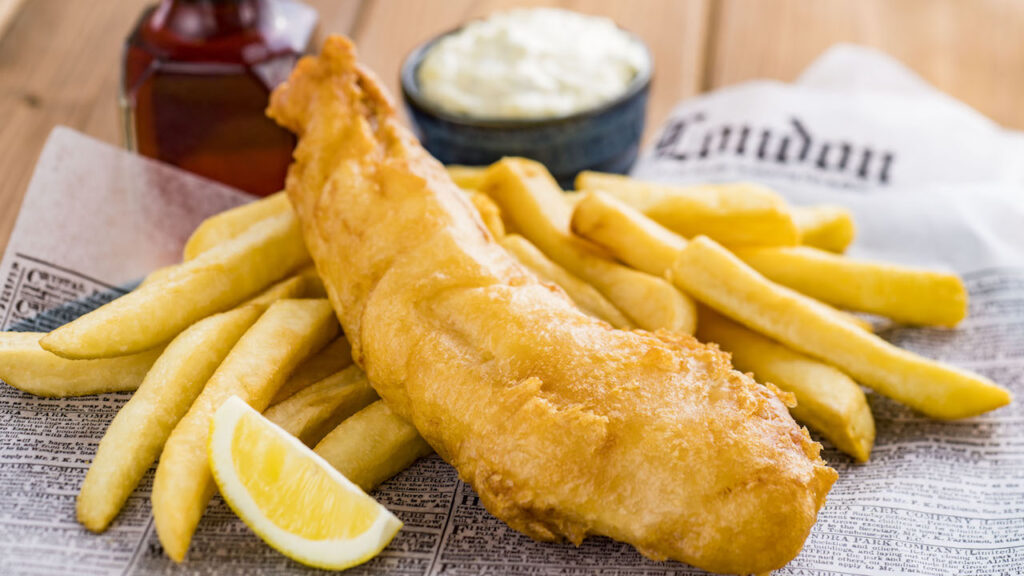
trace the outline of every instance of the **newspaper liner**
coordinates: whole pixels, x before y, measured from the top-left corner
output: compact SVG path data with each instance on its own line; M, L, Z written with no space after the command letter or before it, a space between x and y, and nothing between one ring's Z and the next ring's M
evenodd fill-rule
M1024 397L1024 169L1024 141L933 89L891 60L862 48L839 47L826 54L794 85L761 81L733 87L679 104L635 170L638 177L676 182L754 179L769 184L797 203L833 202L854 210L859 226L855 255L954 269L963 275L971 295L970 317L956 330L880 327L882 336L908 349L982 373ZM871 463L858 466L826 443L825 456L841 475L802 553L777 575L1024 574L1024 410L1019 402L983 417L957 422L933 422L877 395L869 394L879 432ZM177 261L185 238L203 217L245 201L237 192L58 128L52 133L41 156L0 267L0 327L18 330L48 330L122 293L152 269ZM35 398L0 384L0 574L283 574L315 572L293 563L263 544L216 497L200 525L185 563L178 567L164 556L153 529L149 506L150 472L105 535L88 534L75 520L74 499L105 427L128 397L127 393L63 400ZM649 562L626 545L595 537L580 546L534 543L489 515L451 467L432 455L378 489L375 494L406 526L380 557L349 572L360 574L702 575L683 564Z

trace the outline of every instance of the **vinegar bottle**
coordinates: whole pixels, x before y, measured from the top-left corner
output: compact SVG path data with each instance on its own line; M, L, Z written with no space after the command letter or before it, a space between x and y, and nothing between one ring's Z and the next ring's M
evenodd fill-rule
M163 0L143 13L125 44L120 98L126 147L140 153L262 197L282 189L296 138L264 115L270 91L287 77L297 59L308 49L316 24L316 11L294 0Z

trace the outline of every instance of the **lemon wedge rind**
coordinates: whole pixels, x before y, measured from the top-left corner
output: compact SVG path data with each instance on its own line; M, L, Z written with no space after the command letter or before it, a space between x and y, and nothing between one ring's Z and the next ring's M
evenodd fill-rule
M288 449L312 461L335 483L355 497L370 498L365 493L299 440L265 418L237 396L232 396L219 408L211 422L211 431L208 449L211 471L224 499L232 510L266 543L289 558L308 566L331 570L341 570L366 562L379 554L390 542L402 526L402 522L383 506L377 504L377 516L365 530L351 538L312 539L287 531L271 520L246 488L235 464L233 449L235 432L244 419L259 419L258 426L263 426L276 436L276 441L287 443Z

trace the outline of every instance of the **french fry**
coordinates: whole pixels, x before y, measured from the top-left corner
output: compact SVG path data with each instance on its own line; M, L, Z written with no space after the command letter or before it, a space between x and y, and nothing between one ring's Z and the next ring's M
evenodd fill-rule
M283 402L270 407L264 414L267 418L287 431L309 446L313 446L344 420L378 399L376 392L370 385L362 370L356 366L349 367L298 392Z
M624 315L592 286L574 276L550 260L526 239L518 235L508 235L499 242L524 265L543 280L555 284L563 289L580 309L595 317L603 320L620 329L630 329L635 327Z
M298 298L307 296L307 282L306 278L300 275L296 275L281 281L271 286L259 294L248 300L242 305L252 304L265 307L280 299L293 298Z
M835 316L837 320L849 323L850 325L867 332L874 332L874 327L871 322L852 314L828 306L827 311Z
M298 392L324 379L349 367L353 363L351 345L343 335L337 338L297 367L288 379L278 390L269 405L273 406L286 400Z
M872 389L935 418L950 419L969 417L1003 406L1011 401L1011 393L981 376L926 359L891 345L878 337L839 320L826 305L766 279L726 249L705 236L689 241L673 266L672 280L703 303L736 321L798 351L831 364Z
M685 239L663 227L633 208L611 196L600 192L593 192L585 195L577 204L572 216L571 227L576 234L606 249L619 260L637 269L654 275L663 276L668 272L686 243ZM866 331L872 331L871 324L853 315L834 309L829 309L834 315Z
M663 329L678 332L693 333L696 321L695 303L662 278L627 268L610 260L595 247L569 234L570 208L564 201L558 184L541 163L519 158L506 158L488 167L486 179L481 190L495 200L502 212L518 231L553 261L594 287L637 326L647 330Z
M506 234L505 226L501 216L500 210L494 202L486 195L479 192L474 192L469 195L471 201L479 213L485 225L495 239L500 241Z
M852 215L846 208L832 205L815 205L803 207L792 207L791 212L800 234L800 244L836 253L843 253L852 242L856 234L856 229Z
M571 230L576 234L604 248L617 259L638 270L657 276L664 276L687 243L683 237L671 231L614 197L603 192L588 192L576 204L571 217Z
M213 247L238 237L258 222L291 211L291 207L285 192L279 192L257 201L242 205L209 217L199 225L187 241L183 251L183 257L185 261L191 260Z
M34 395L48 397L67 397L136 390L162 351L160 347L127 356L90 360L72 360L58 356L42 348L39 343L46 334L33 332L0 332L0 379L15 388Z
M486 167L478 166L449 165L445 167L450 177L455 184L461 188L471 190L479 188L483 181Z
M277 299L302 296L311 297L324 297L316 293L323 290L322 284L313 267L309 266L297 275L274 284L248 301L248 303L257 303L262 299L268 304ZM158 268L151 273L135 288L136 290L146 285L166 279L179 264ZM308 283L313 283L311 289ZM319 289L315 284L319 282ZM306 294L312 290L313 294ZM313 273L307 273L310 269ZM281 296L275 296L280 292Z
M806 295L840 308L876 314L904 323L922 325L954 326L966 316L968 295L960 278L954 274L930 270L848 258L810 247L790 247L763 249L736 249L733 253L768 279L793 289Z
M243 234L203 253L194 259L179 266L158 282L149 283L55 330L40 341L43 348L66 358L99 358L136 353L167 342L189 325L205 317L232 307L270 285L309 260L296 216L290 212L264 221Z
M702 307L698 324L697 337L704 342L714 342L723 350L731 354L733 365L740 371L752 373L757 381L773 384L796 397L797 405L789 410L794 418L820 433L842 451L863 462L868 460L875 438L875 426L872 414L863 391L850 377L835 368L792 350Z
M314 265L309 265L298 272L296 275L304 279L304 297L311 298L327 298L326 289Z
M103 532L120 511L129 496L158 456L172 430L188 410L211 376L235 344L264 311L265 306L247 305L231 311L211 316L191 326L173 340L146 375L139 389L121 409L111 423L99 445L77 499L77 520L92 532ZM110 362L104 360L78 362Z
M586 193L578 191L565 191L562 196L563 200L568 206L573 207L581 200Z
M148 274L146 276L135 289L138 289L145 285L159 281L167 277L178 265L169 265L154 270Z
M576 186L579 191L601 191L611 194L645 214L674 232L688 238L703 234L729 246L775 246L796 245L799 240L799 232L783 199L769 189L750 183L721 184L685 187L664 185L638 181L623 176L584 171L577 176Z
M367 492L402 471L418 459L431 453L432 449L422 438L411 424L391 411L383 401L377 401L344 421L319 442L314 450L347 478Z
M151 495L154 520L159 539L167 554L178 563L184 559L192 536L205 508L215 489L208 463L206 451L211 417L224 401L232 395L238 396L259 411L265 410L273 396L296 366L336 335L339 328L333 312L327 300L282 300L274 303L240 339L211 377L194 403L172 432L165 445L155 476Z

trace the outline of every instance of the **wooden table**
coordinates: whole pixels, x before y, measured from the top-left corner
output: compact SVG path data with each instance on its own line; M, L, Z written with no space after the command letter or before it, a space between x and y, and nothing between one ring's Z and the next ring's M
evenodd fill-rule
M466 20L511 6L552 5L609 16L645 39L654 53L656 68L648 126L657 126L677 100L722 86L754 78L793 79L812 60L835 42L855 42L878 47L907 63L929 81L1008 127L1024 128L1024 4L1014 0L600 0L308 0L320 10L323 33L345 33L356 39L362 57L394 90L401 61L415 45ZM17 0L0 0L0 160L0 239L5 244L40 149L53 126L61 123L115 144L119 139L116 99L121 44L143 8L155 0L30 0L17 7ZM9 22L3 22L6 12L13 13Z

